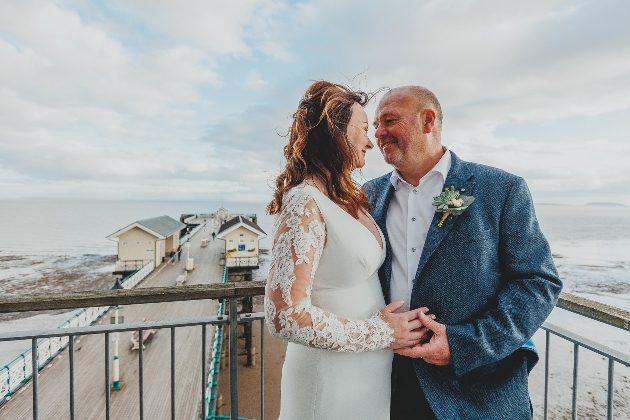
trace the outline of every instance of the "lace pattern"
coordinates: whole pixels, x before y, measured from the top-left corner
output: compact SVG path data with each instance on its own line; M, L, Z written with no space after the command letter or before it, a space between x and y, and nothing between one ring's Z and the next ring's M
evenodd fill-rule
M271 334L276 338L312 347L341 352L358 352L388 348L394 340L392 329L381 317L378 311L366 319L344 319L311 304L311 293L313 281L326 240L326 225L313 198L305 188L296 187L285 194L282 211L277 217L274 224L274 242L265 299L266 323Z

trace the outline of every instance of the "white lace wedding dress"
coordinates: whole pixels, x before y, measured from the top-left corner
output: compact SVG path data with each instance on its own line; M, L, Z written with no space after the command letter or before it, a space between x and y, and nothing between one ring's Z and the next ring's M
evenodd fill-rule
M289 342L282 374L280 420L367 420L389 420L392 351L386 350L393 341L392 330L376 311L385 306L377 273L385 257L385 251L370 231L314 187L303 185L294 188L285 194L281 213L277 216L274 226L274 243L265 300L266 319L269 330L276 337ZM382 244L384 239L379 229Z

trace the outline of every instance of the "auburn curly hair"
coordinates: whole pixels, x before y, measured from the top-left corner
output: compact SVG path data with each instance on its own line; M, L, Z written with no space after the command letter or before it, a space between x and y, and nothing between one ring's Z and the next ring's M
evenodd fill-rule
M267 206L267 213L273 215L281 211L283 197L286 192L311 177L319 179L324 183L328 197L353 217L358 218L360 209L370 210L370 205L364 190L351 178L351 173L356 167L357 152L347 139L347 126L351 116L351 108L355 102L364 107L373 96L367 93L353 90L346 86L321 80L314 82L306 91L293 117L293 122L288 134L289 140L284 149L284 156L287 162L285 168L276 179L273 199Z

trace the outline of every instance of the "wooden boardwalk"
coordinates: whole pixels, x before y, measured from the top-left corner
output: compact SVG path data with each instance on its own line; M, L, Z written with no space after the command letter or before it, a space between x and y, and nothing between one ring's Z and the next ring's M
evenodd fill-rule
M105 351L103 335L86 335L75 341L75 403L77 420L90 420L105 419ZM201 360L201 326L176 328L176 418L186 420L200 419L202 395ZM170 328L157 332L144 351L144 419L171 419L170 406ZM39 373L39 419L70 419L69 359L67 348ZM123 389L111 392L111 418L116 420L139 419L138 351L131 351L131 332L121 333L119 345L120 369ZM217 315L218 303L212 300L194 301L123 306L119 312L126 322L140 322L145 317L150 321L199 317ZM201 238L210 237L212 221L208 220L206 231L202 230L191 239L190 257L194 258L195 268L188 276L187 284L205 284L223 281L223 266L219 265L220 254L223 250L223 241L210 241L207 248L201 248ZM0 410L0 420L32 419L32 386L30 382L14 395ZM176 277L185 270L186 248L181 255L182 259L174 264L163 264L137 287L145 288L174 285ZM207 351L211 352L214 327L207 326ZM113 314L113 310L101 317L101 322L106 323ZM110 357L113 357L113 342L110 347Z

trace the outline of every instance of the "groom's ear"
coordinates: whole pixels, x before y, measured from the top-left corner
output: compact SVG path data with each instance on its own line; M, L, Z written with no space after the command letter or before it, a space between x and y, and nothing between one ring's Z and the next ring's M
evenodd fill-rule
M433 129L435 125L436 119L436 114L434 110L428 108L422 111L420 116L423 134L429 134Z

